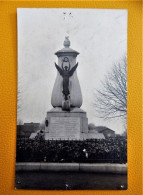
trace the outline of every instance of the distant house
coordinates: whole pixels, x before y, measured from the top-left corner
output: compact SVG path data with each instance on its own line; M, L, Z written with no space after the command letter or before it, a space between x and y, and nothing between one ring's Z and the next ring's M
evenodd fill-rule
M38 130L39 130L40 126L40 123L36 123L30 122L32 123L24 123L24 131L29 131L34 132Z
M105 139L105 137L103 133L98 131L97 130L95 125L91 123L88 125L88 130L87 139Z
M31 134L32 133L33 133L39 130L40 128L40 123L36 123L30 122L32 123L25 123L22 125L17 125L17 137L28 137L29 138Z
M105 137L103 133L100 133L95 130L94 132L94 130L90 130L87 135L87 139L105 139Z
M102 126L99 126L95 127L95 130L99 132L99 133L103 133L106 139L107 138L113 138L117 135L115 135L115 131L109 128Z

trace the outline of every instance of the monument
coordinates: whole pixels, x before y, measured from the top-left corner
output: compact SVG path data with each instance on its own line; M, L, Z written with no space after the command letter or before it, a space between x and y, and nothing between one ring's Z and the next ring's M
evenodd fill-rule
M49 111L48 110L45 120L45 139L48 140L52 140L50 139L56 140L60 139L69 140L79 140L86 139L88 132L88 120L86 116L86 112L84 111L80 108L82 104L82 95L80 86L76 71L78 67L78 63L76 63L76 57L80 54L76 51L70 48L70 42L68 37L65 37L64 46L64 48L56 52L55 54L58 58L58 64L55 63L55 70L57 70L57 75L53 89L51 99L51 103L53 107L54 108Z

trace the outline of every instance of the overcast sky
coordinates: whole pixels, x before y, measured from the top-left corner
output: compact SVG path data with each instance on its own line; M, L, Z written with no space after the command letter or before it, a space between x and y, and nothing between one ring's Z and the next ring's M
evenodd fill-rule
M19 105L22 106L17 116L24 122L40 122L44 121L47 112L52 108L51 103L51 95L57 72L53 62L57 62L57 58L54 54L56 51L63 48L63 42L66 36L68 35L71 42L71 48L74 49L80 53L77 58L77 62L80 62L77 71L83 97L83 104L81 108L87 112L89 123L94 123L96 126L101 125L107 126L119 133L124 132L123 122L118 119L107 121L97 118L95 110L93 106L94 98L94 90L100 88L100 80L104 81L104 76L111 70L114 62L118 62L127 52L127 10L115 9L64 9L18 8L18 84L20 95Z

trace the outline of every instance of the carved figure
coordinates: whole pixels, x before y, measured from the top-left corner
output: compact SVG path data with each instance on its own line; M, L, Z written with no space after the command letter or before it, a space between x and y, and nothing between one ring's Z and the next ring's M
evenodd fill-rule
M66 57L65 57L62 64L62 69L55 63L56 68L60 74L63 78L63 90L62 92L64 96L65 101L66 100L70 99L68 98L70 94L69 87L69 78L72 76L76 69L78 65L78 62L70 71L70 62L69 64L69 68L66 64L66 66L63 66L64 61L65 62L69 62L68 58Z

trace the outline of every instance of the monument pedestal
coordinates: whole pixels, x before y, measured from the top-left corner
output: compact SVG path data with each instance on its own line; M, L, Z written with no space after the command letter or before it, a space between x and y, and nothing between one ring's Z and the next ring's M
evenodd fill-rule
M59 107L55 107L57 108L54 108L48 112L45 120L47 125L45 128L45 140L60 140L58 139L65 140L81 140L86 139L86 136L88 132L88 120L86 116L86 112L79 108L71 108L71 110L69 111L64 111Z

